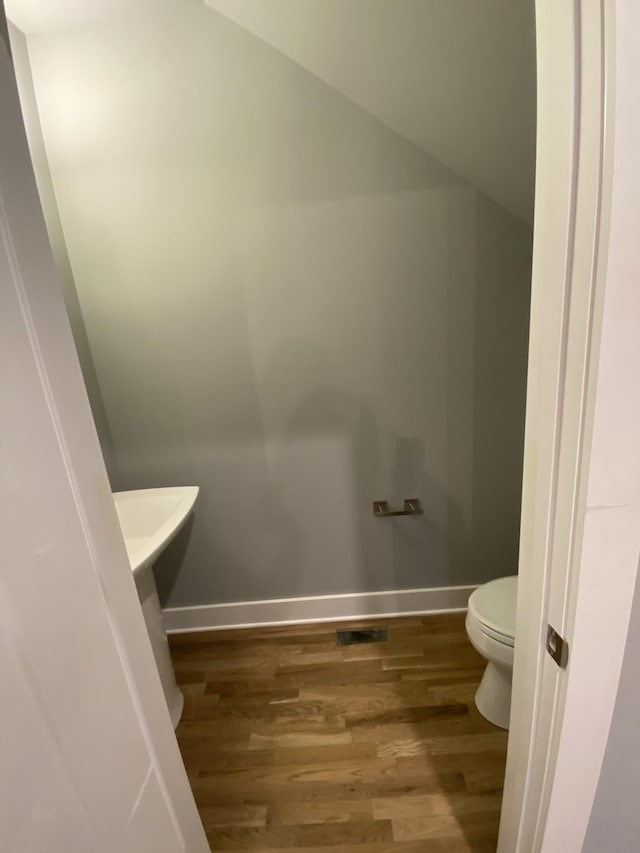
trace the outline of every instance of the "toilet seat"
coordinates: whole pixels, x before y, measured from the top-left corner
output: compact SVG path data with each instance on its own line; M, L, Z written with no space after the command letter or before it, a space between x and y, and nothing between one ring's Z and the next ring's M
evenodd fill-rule
M514 648L515 638L502 634L481 623L478 619L472 616L477 627L483 634L494 641L509 647Z
M475 590L469 598L468 607L468 616L472 618L477 628L488 637L499 643L513 647L515 638L516 603L517 591L517 576L510 576L491 581Z

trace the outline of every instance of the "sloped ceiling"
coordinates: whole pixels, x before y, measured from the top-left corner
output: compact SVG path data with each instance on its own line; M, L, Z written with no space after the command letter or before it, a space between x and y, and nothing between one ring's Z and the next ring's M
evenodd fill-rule
M450 168L524 221L532 222L535 160L535 49L534 0L205 0L205 4L270 44ZM114 19L144 16L152 27L154 17L166 11L178 12L203 0L5 0L9 18L27 34L63 28L94 25Z
M533 216L536 110L534 0L205 0L205 4L269 43L449 167L521 219L531 223Z

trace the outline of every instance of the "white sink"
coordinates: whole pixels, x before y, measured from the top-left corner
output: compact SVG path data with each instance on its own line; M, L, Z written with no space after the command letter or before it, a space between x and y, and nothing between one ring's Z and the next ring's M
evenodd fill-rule
M152 563L159 554L180 530L192 510L200 489L195 486L186 486L115 492L113 496L131 567L135 574Z
M147 489L113 493L114 501L151 645L170 716L174 727L178 724L183 710L184 698L177 684L163 622L161 606L151 565L155 559L176 535L184 524L192 510L199 492L198 486Z

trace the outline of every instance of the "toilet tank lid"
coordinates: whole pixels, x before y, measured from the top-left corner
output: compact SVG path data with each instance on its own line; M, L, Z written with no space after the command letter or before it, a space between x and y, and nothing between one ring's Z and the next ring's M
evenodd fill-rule
M469 598L469 609L479 622L499 633L511 638L515 637L517 590L517 576L509 576L491 581L477 588Z

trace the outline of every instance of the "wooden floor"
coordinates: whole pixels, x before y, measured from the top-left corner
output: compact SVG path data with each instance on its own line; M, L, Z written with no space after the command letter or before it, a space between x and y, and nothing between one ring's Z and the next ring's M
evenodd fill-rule
M293 853L435 853L495 851L506 754L506 734L481 718L472 701L485 664L467 641L462 613L427 617L174 635L170 640L178 681L185 694L185 713L176 733L212 850L244 849ZM335 630L363 626L389 626L388 642L337 646Z

